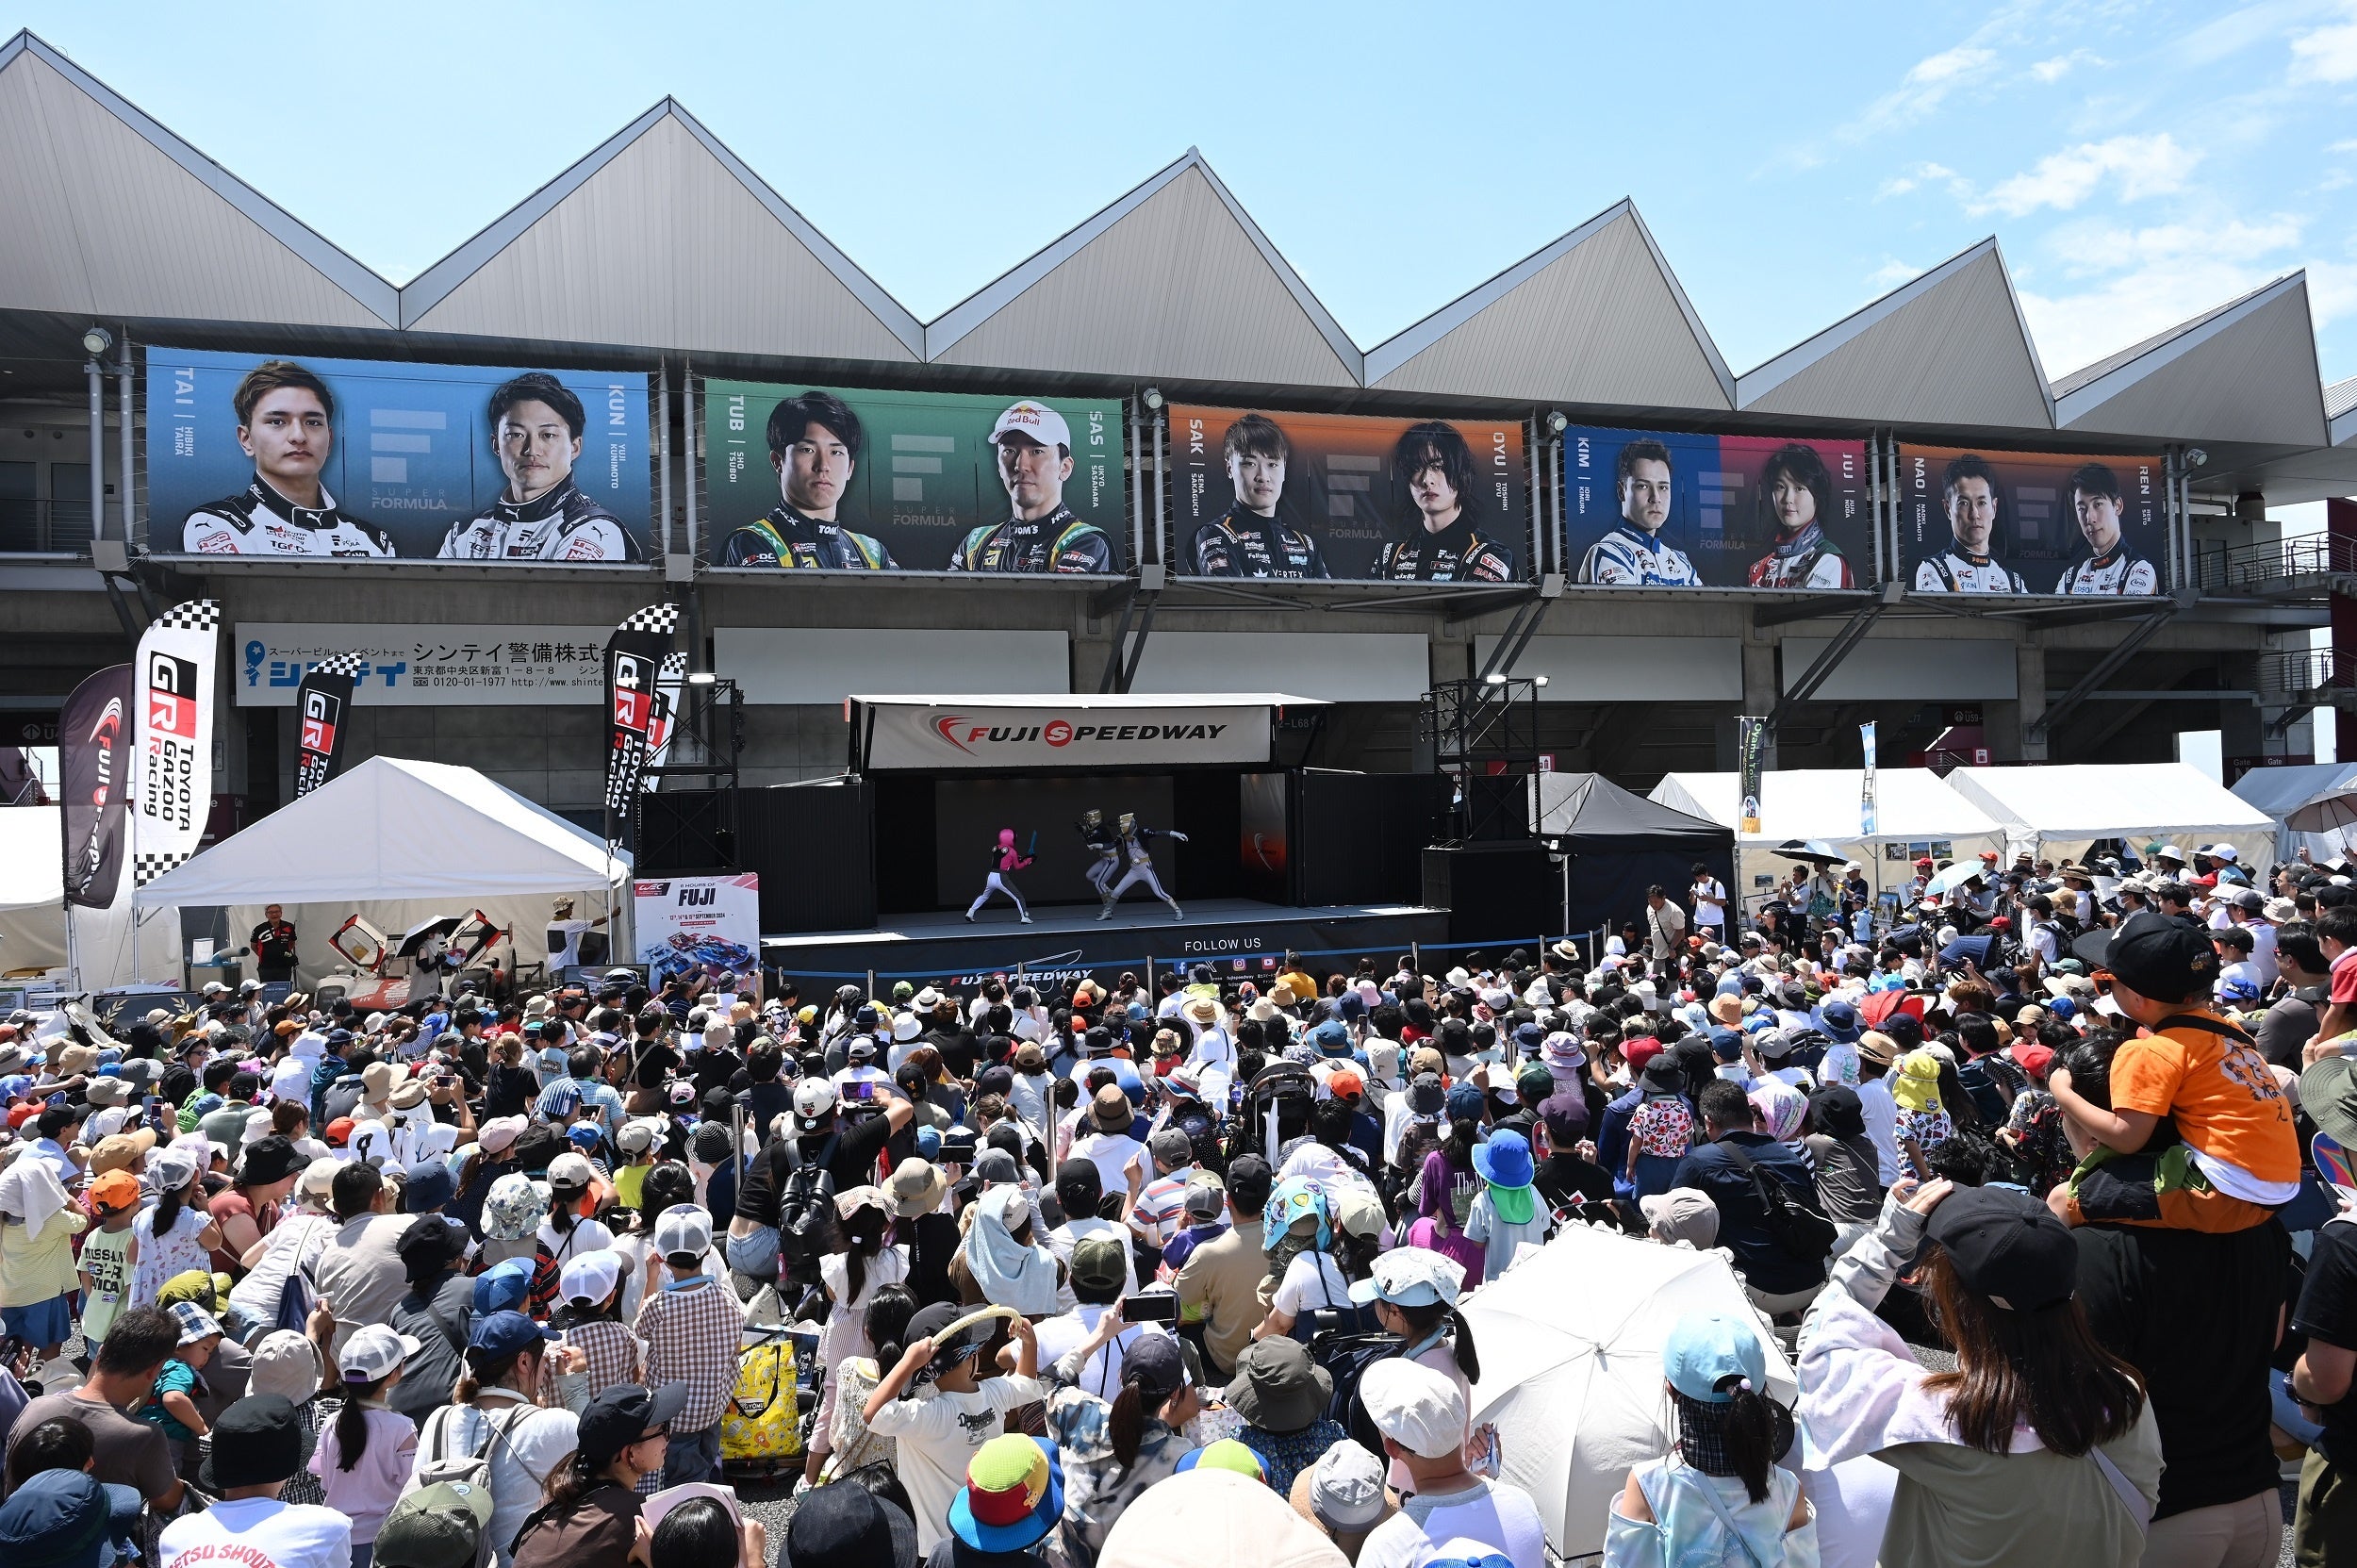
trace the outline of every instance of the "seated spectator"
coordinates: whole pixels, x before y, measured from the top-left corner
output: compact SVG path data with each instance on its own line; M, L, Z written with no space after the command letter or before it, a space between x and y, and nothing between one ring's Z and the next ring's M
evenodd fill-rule
M1752 1107L1740 1087L1722 1080L1706 1085L1700 1100L1706 1139L1679 1165L1673 1186L1697 1188L1709 1196L1720 1215L1718 1241L1732 1252L1753 1304L1770 1315L1799 1312L1821 1290L1824 1275L1823 1257L1795 1256L1777 1232L1755 1180L1780 1181L1787 1204L1815 1213L1818 1202L1815 1183L1805 1159L1788 1147L1755 1131Z
M1226 1402L1244 1423L1234 1436L1259 1458L1270 1487L1288 1495L1295 1476L1348 1433L1327 1414L1333 1397L1333 1378L1312 1361L1307 1348L1290 1338L1265 1338L1253 1343L1239 1356L1234 1378L1226 1390Z
M1517 1568L1547 1568L1545 1530L1535 1505L1521 1489L1474 1474L1466 1468L1463 1450L1468 1413L1464 1395L1447 1377L1402 1357L1371 1363L1361 1375L1360 1396L1389 1456L1411 1477L1400 1512L1370 1532L1357 1559L1359 1568L1417 1568L1459 1541L1473 1542Z
M294 1406L279 1395L255 1394L230 1406L214 1431L204 1481L218 1499L205 1510L174 1519L163 1527L157 1542L158 1568L222 1561L268 1562L279 1568L349 1568L354 1560L350 1520L330 1508L284 1502L280 1494L302 1465L302 1429Z

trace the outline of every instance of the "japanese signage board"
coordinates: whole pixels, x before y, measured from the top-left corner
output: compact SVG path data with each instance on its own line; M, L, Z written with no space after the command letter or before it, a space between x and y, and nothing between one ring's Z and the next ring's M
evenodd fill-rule
M602 660L611 626L569 626L247 623L236 627L234 686L239 706L293 707L305 671L340 655L355 655L354 698L367 706L485 705L594 705L602 700Z

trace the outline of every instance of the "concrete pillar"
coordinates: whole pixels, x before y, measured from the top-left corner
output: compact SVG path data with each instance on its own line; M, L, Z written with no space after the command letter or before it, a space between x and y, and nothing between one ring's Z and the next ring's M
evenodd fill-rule
M2017 716L2012 735L1992 739L1993 748L2011 748L2011 758L2001 749L1999 755L2010 761L2014 756L2024 762L2043 762L2050 758L2049 741L2042 735L2035 738L2029 734L2032 723L2045 713L2046 701L2046 671L2045 648L2035 643L2023 642L2016 646L2018 699L2011 706ZM1991 704L1991 716L2007 704ZM1994 738L1999 734L1993 726L1989 732Z
M1778 646L1772 641L1755 639L1755 635L1747 635L1741 645L1743 696L1740 716L1765 718L1774 710L1783 693L1778 675ZM1763 770L1777 767L1777 738L1772 734L1767 736L1763 751ZM1722 753L1732 758L1740 756L1736 741L1734 719L1730 718L1725 725L1727 737Z

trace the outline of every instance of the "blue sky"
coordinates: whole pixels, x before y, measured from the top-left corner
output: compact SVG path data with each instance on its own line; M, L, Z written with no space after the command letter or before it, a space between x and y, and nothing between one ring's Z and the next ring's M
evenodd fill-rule
M2357 4L2160 5L1431 7L1367 4L1139 7L692 6L137 7L0 1L0 29L25 25L394 281L415 274L666 93L675 96L920 317L932 317L1195 143L1359 342L1371 345L1624 195L1634 197L1732 366L1745 370L1988 233L2000 237L2052 375L2301 266L2309 270L2327 380L2357 373Z

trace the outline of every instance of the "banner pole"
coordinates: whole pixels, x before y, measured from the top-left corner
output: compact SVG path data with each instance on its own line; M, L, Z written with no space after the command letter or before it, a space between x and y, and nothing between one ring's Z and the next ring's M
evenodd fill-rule
M618 933L617 904L615 894L614 816L609 790L602 819L602 841L603 845L603 903L609 951L609 964L618 962Z

